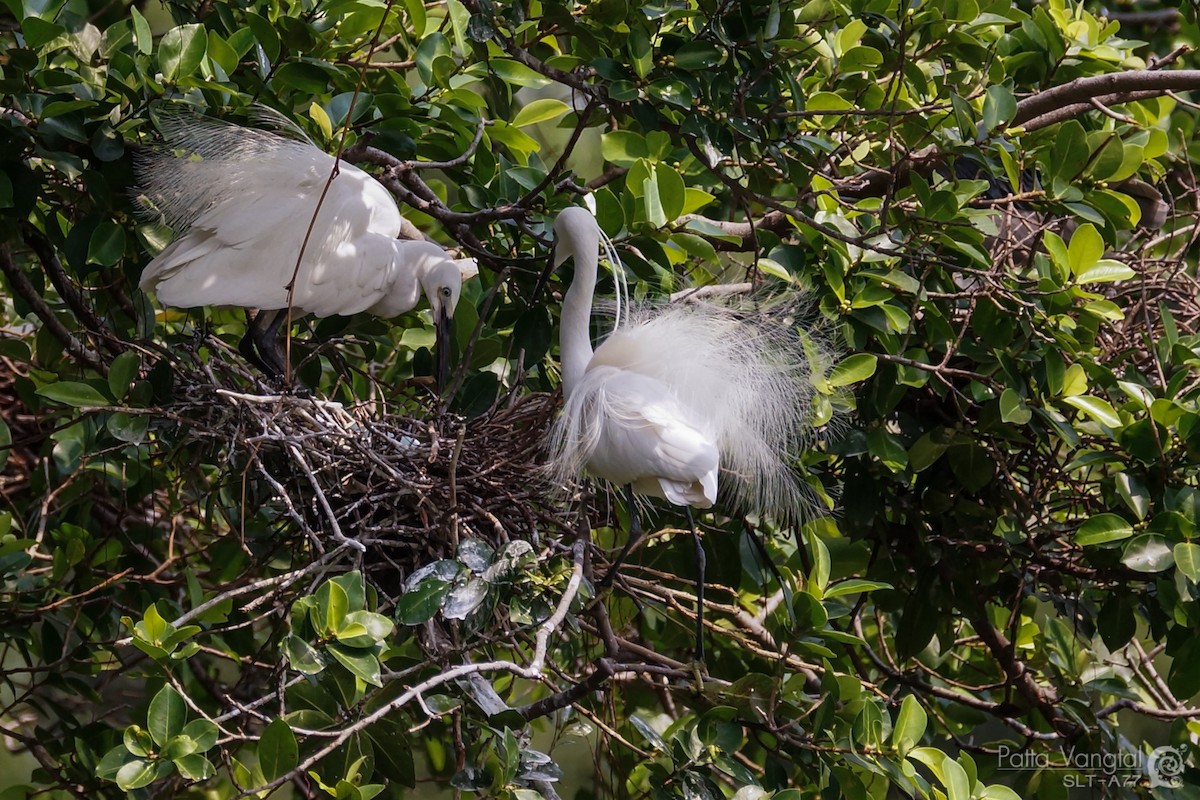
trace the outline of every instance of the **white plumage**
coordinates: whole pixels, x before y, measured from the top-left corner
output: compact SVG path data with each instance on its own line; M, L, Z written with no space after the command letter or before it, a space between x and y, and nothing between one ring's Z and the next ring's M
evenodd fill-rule
M415 308L423 292L428 297L436 323L450 318L459 298L462 280L478 272L473 259L453 261L441 247L426 241L397 240L403 220L391 194L369 174L324 152L308 141L269 131L246 128L190 113L173 113L159 118L167 147L148 151L137 164L148 210L176 231L178 238L146 266L139 286L155 292L162 304L175 307L228 306L275 310L288 308L288 287L300 259L291 303L296 314L349 315L365 311L387 318ZM322 201L321 196L336 162L338 171Z
M559 481L585 472L618 485L630 485L637 494L663 497L677 505L705 508L717 502L718 484L723 483L735 505L747 511L767 514L784 523L799 519L805 498L792 462L810 433L809 410L820 349L811 343L807 349L789 321L756 315L754 311L708 303L645 304L629 309L606 340L593 351L588 330L602 234L593 216L583 208L564 209L555 222L556 262L574 255L576 274L564 299L560 340L565 404L552 432L553 469Z

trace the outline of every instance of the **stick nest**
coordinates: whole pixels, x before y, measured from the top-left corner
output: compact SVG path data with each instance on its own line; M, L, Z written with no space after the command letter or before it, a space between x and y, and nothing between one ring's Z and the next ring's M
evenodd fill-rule
M543 476L545 436L559 403L555 394L517 396L474 419L435 412L430 403L408 402L409 413L395 413L376 401L350 405L293 393L257 394L212 383L212 369L204 373L179 372L172 411L183 440L217 445L205 461L232 465L229 489L242 492L242 518L253 513L275 521L294 547L302 536L317 556L337 547L366 551L364 560L378 587L391 595L399 594L404 577L431 561L454 557L462 540L478 538L497 550L515 539L556 544L567 525L562 495ZM252 488L233 486L250 478Z

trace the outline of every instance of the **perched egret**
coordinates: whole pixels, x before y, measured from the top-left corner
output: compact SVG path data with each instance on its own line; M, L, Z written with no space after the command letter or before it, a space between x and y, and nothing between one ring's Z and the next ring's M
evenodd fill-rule
M589 327L602 238L614 270L621 269L611 246L588 210L576 207L563 210L555 221L554 267L573 256L576 272L563 301L560 338L564 408L551 433L552 471L559 482L586 473L642 495L661 497L686 509L693 538L698 571L696 636L697 660L703 660L702 620L704 553L690 510L716 504L721 481L733 505L786 522L796 521L806 499L791 461L811 433L810 406L814 391L814 357L788 325L741 313L727 305L681 303L638 306L619 313L613 332L593 351ZM618 563L640 533L631 501L632 533Z
M239 348L244 355L274 377L286 371L276 332L288 316L289 285L295 280L290 302L295 315L348 315L364 312L387 318L413 309L425 293L435 322L439 387L448 366L450 322L460 295L462 281L478 273L474 259L452 260L440 246L426 241L397 240L403 220L391 194L369 174L322 151L293 129L293 135L247 128L192 113L163 114L159 124L167 146L149 151L139 161L138 170L148 210L176 231L178 237L145 267L140 283L142 290L154 290L161 304L174 307L225 306L259 309Z

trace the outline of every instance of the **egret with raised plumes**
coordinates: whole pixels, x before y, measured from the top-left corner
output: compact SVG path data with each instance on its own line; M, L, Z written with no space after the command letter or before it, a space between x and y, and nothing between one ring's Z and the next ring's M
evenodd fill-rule
M589 328L602 243L616 274L621 268L612 246L589 211L576 207L563 210L554 222L554 267L573 256L576 271L563 301L560 340L564 408L551 433L552 470L557 481L566 482L585 473L629 490L632 534L617 564L640 536L632 494L660 497L685 508L693 537L697 569L696 656L703 660L703 577L706 557L690 511L714 506L722 487L732 508L771 517L783 524L799 520L807 499L793 461L813 430L810 411L821 348L797 333L794 322L756 314L754 308L702 302L642 304L622 309L619 274L616 321L610 335L593 351Z
M453 260L442 247L429 241L398 240L403 220L392 194L371 175L322 151L287 123L272 119L279 131L248 128L187 112L168 112L159 118L166 146L147 150L139 159L138 171L147 210L176 232L177 238L148 264L141 277L140 288L154 291L162 305L175 307L226 306L259 310L238 349L270 376L285 374L285 360L276 334L288 317L369 314L388 318L414 309L423 293L429 302L435 326L439 386L444 379L448 363L450 324L464 281L478 272L473 259Z

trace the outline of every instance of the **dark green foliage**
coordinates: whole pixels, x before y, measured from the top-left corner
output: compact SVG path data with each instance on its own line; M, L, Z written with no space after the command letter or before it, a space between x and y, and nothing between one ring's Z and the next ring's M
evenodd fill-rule
M516 3L475 0L172 2L164 8L69 0L3 0L0 28L0 726L37 767L29 779L0 772L5 797L238 797L291 783L294 797L420 796L431 784L480 797L888 798L1059 799L1075 788L1166 797L1178 778L1194 788L1200 717L1200 310L1196 298L1196 123L1195 20L1182 13L1103 17L1098 4L959 2ZM570 273L541 290L552 216L585 193L619 248L636 295L658 296L710 283L752 280L809 294L814 337L837 340L844 354L819 387L815 424L839 419L799 465L821 515L794 531L710 512L699 517L709 561L708 664L690 665L694 564L679 510L657 507L641 521L656 532L605 589L599 580L629 531L628 510L602 491L575 497L546 486L537 465L558 382L558 299ZM135 214L134 157L155 139L154 113L166 100L246 123L262 103L295 120L317 144L377 172L417 228L481 261L455 317L457 373L441 409L431 391L433 330L424 317L328 319L294 328L290 358L315 400L275 393L235 355L246 324L240 311L159 309L136 288L141 269L169 232ZM1107 754L1127 768L1089 768L1071 754Z

